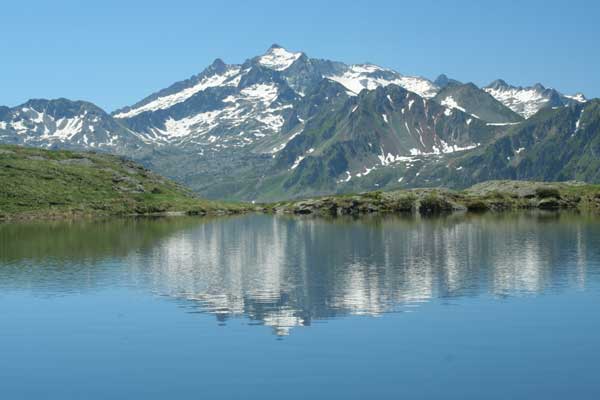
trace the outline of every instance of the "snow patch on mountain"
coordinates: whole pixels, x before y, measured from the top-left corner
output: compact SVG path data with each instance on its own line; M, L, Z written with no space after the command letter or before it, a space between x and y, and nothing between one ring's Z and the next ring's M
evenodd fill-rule
M439 103L447 108L444 111L444 115L448 116L452 116L452 110L455 109L468 114L475 118L480 119L478 115L468 112L464 107L460 106L456 100L452 96L448 96ZM467 121L468 126L473 121L470 117Z
M130 118L148 111L155 111L163 109L167 109L177 104L185 101L196 94L205 90L211 87L224 86L237 86L241 77L239 67L232 67L223 74L217 74L210 76L204 78L196 84L179 92L166 96L160 97L148 103L136 108L114 115L115 118Z
M519 122L504 122L502 123L486 123L487 126L506 126L517 125L521 123Z
M510 109L522 115L523 117L528 118L537 112L549 102L549 98L544 96L543 92L533 87L531 88L505 87L495 88L489 87L483 89Z
M564 95L565 97L578 102L583 103L587 102L587 100L585 96L581 93L577 93L574 95Z
M279 152L285 148L289 142L302 133L303 133L303 130L299 130L301 131L296 132L289 137L288 139L276 146L272 148L272 149L269 153L273 154L273 157L275 157L275 153Z
M277 71L281 71L285 70L291 66L302 54L301 52L291 52L283 48L279 47L272 47L266 54L259 58L258 63L266 67Z
M222 100L226 107L210 111L203 112L183 118L177 119L170 117L164 122L164 129L156 127L149 129L151 134L149 139L161 142L167 142L193 136L198 137L204 136L217 127L223 128L234 129L244 124L249 123L255 128L249 132L256 137L263 137L271 133L279 132L285 121L281 115L282 111L292 106L286 105L271 107L278 95L278 87L273 84L260 83L245 88L235 95L231 95ZM240 139L229 139L245 145L252 143L252 139L247 137ZM207 141L214 144L216 139ZM243 131L237 136L242 136Z
M86 121L87 111L80 115L69 118L62 118L56 119L51 115L36 110L32 108L22 108L17 115L15 119L6 125L11 128L19 135L28 135L33 131L40 133L39 139L46 140L50 139L62 141L68 141L83 130L85 119ZM26 138L27 142L35 137Z
M581 124L581 120L583 116L585 109L586 108L582 108L582 110L581 110L578 118L575 124L575 129L573 132L572 136L573 136L580 130Z
M469 150L473 149L481 145L479 143L463 146L455 145L451 145L440 139L438 144L432 146L432 151L423 151L417 148L413 148L409 150L410 156L399 154L386 153L381 147L381 154L377 156L379 158L381 166L388 166L398 162L411 163L415 161L418 156L435 156Z
M402 87L407 90L415 93L425 98L432 98L436 95L439 90L433 83L428 80L423 78L406 76L401 76L401 77L391 82Z
M437 94L438 89L433 83L426 79L417 77L404 76L394 71L370 64L358 64L349 66L343 73L336 75L330 75L325 77L341 84L356 95L365 89L372 90L382 86L387 86L391 84L395 84L409 91L416 93L425 98L432 98Z
M305 155L301 155L297 157L290 169L291 170L293 170L297 168L304 159L307 156Z
M364 168L365 168L364 172L358 173L355 175L360 178L361 177L366 176L371 172L377 168L375 167L369 168L365 166Z
M441 101L441 105L448 107L452 109L457 109L461 111L466 113L466 109L460 106L459 106L455 99L451 96L447 96L444 100Z
M425 153L425 155L432 154L448 154L463 151L470 150L480 146L480 143L472 144L464 146L450 145L444 141L440 139L440 146L432 146L433 152L431 153Z
M208 132L212 129L217 126L217 116L223 112L219 110L220 111L213 111L200 113L192 117L176 120L169 118L165 123L165 127L164 136L171 138L175 138L187 136L193 131L194 131L196 135L202 135Z
M251 86L244 89L240 92L243 97L247 100L256 100L261 102L269 106L277 97L278 93L278 87L274 84L257 84Z
M280 130L283 125L285 121L281 115L265 114L256 116L256 120L263 124L267 128L271 130L276 132Z
M63 118L56 120L55 125L56 129L53 133L49 133L43 136L43 138L52 136L57 138L63 141L70 140L74 136L82 131L83 125L83 117L75 117L73 118Z

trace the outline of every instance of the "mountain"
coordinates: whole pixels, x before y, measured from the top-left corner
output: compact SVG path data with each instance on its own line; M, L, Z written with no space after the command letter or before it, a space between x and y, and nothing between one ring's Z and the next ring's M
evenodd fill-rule
M433 99L442 105L468 113L477 118L490 123L516 123L522 121L523 117L511 110L485 91L479 88L472 83L463 84L455 83L447 85L437 93Z
M130 129L141 134L147 141L178 146L204 146L209 150L229 148L245 148L262 141L264 137L276 135L302 123L296 116L295 106L302 102L302 98L324 79L336 81L344 86L349 96L354 96L364 89L371 90L394 83L428 98L435 95L437 88L433 83L423 78L404 76L391 70L368 64L346 65L342 63L308 58L304 53L289 51L273 44L264 55L252 58L240 65L236 64L229 65L218 59L203 72L151 95L132 106L117 111L112 115Z
M449 161L445 167L438 166L423 173L441 185L455 187L467 187L474 183L495 179L508 179L550 181L562 181L573 180L600 183L600 100L595 99L584 103L577 103L555 109L544 109L531 118L511 128L507 133L487 146ZM411 182L417 186L423 182Z
M564 95L552 88L546 88L542 85L538 83L530 87L521 87L513 86L498 78L483 89L494 97L503 104L515 112L521 115L525 118L529 118L541 109L547 107L559 107L576 103L582 103L586 101L585 97L581 93L571 96Z
M250 192L240 194L242 198L255 196L262 199L276 199L284 195L297 197L335 192L347 192L358 186L360 190L371 189L378 187L368 179L370 174L380 171L388 171L394 175L394 182L401 178L403 170L418 158L430 156L437 157L474 148L495 138L495 131L485 123L461 111L447 108L395 85L390 85L370 91L363 91L359 95L337 103L333 108L324 109L308 121L301 132L293 137L282 150L276 153L272 167ZM382 187L387 182L378 182Z
M470 179L450 179L446 169L460 159L481 153L522 127L540 123L540 131L556 129L537 117L546 112L586 105L584 97L566 96L538 84L530 88L513 87L500 80L482 89L441 75L433 82L425 78L405 75L373 64L352 64L308 57L305 53L288 50L273 44L264 54L250 58L240 64L228 64L219 58L200 73L147 96L138 102L109 114L90 103L65 100L33 100L15 108L0 107L0 142L51 148L94 150L126 155L153 170L188 186L203 196L214 199L275 200L324 194L444 184L462 186ZM592 164L596 153L590 153Z
M462 111L443 106L393 84L370 91L363 91L357 96L349 94L346 87L335 81L325 79L294 105L294 112L299 123L277 135L270 136L250 145L251 151L223 149L217 155L204 153L202 165L197 163L198 153L185 156L169 147L159 149L160 155L155 154L143 161L170 176L181 174L179 179L209 198L230 198L252 200L270 200L319 194L377 188L370 178L379 174L389 172L398 180L406 164L411 165L416 159L440 157L445 154L465 151L491 141L503 127L492 126Z
M138 134L115 121L110 115L91 103L83 101L71 101L64 98L54 100L32 100L13 108L4 107L0 108L0 139L2 143L6 143L48 148L85 149L101 150L121 154L125 154L141 149L144 145L143 139Z
M254 57L241 64L226 64L219 59L201 73L149 96L142 101L113 113L113 117L125 126L158 145L152 153L141 159L145 165L183 182L208 197L253 200L275 199L348 190L357 186L362 190L374 187L372 182L348 184L350 176L361 178L378 169L396 168L401 159L466 150L487 142L497 135L498 128L488 126L487 122L520 121L520 117L482 91L478 94L498 108L490 112L495 118L480 121L466 110L437 103L433 100L441 88L425 78L407 76L372 64L347 65L339 62L310 58L303 53L290 51L273 44L262 56ZM487 115L481 106L476 111Z

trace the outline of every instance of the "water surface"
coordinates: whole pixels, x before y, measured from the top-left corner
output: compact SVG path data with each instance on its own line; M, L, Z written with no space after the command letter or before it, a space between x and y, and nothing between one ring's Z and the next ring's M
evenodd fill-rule
M10 399L113 399L196 398L219 399L394 398L509 399L600 398L600 309L600 218L568 214L521 214L452 216L432 219L406 218L321 219L250 215L241 217L150 219L0 225L0 397Z

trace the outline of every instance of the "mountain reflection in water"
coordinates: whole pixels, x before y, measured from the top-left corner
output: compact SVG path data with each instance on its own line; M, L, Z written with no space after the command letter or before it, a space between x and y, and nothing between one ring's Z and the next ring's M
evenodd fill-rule
M431 299L470 296L511 296L585 287L588 280L599 278L600 220L584 216L565 214L521 214L469 215L427 219L380 217L334 220L257 215L210 219L192 218L22 225L0 225L0 289L29 290L42 294L50 294L97 290L113 285L128 285L177 299L187 311L215 314L222 323L233 317L245 317L259 324L270 326L277 335L288 335L293 327L310 325L313 321L353 315L378 315L389 312L413 311L418 305Z

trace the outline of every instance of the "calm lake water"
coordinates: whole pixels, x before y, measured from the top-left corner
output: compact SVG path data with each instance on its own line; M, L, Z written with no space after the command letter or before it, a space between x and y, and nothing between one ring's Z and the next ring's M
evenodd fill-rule
M192 218L0 225L0 399L397 399L600 399L600 219L566 214L509 214L420 219L416 218L310 219L256 215L213 219Z

